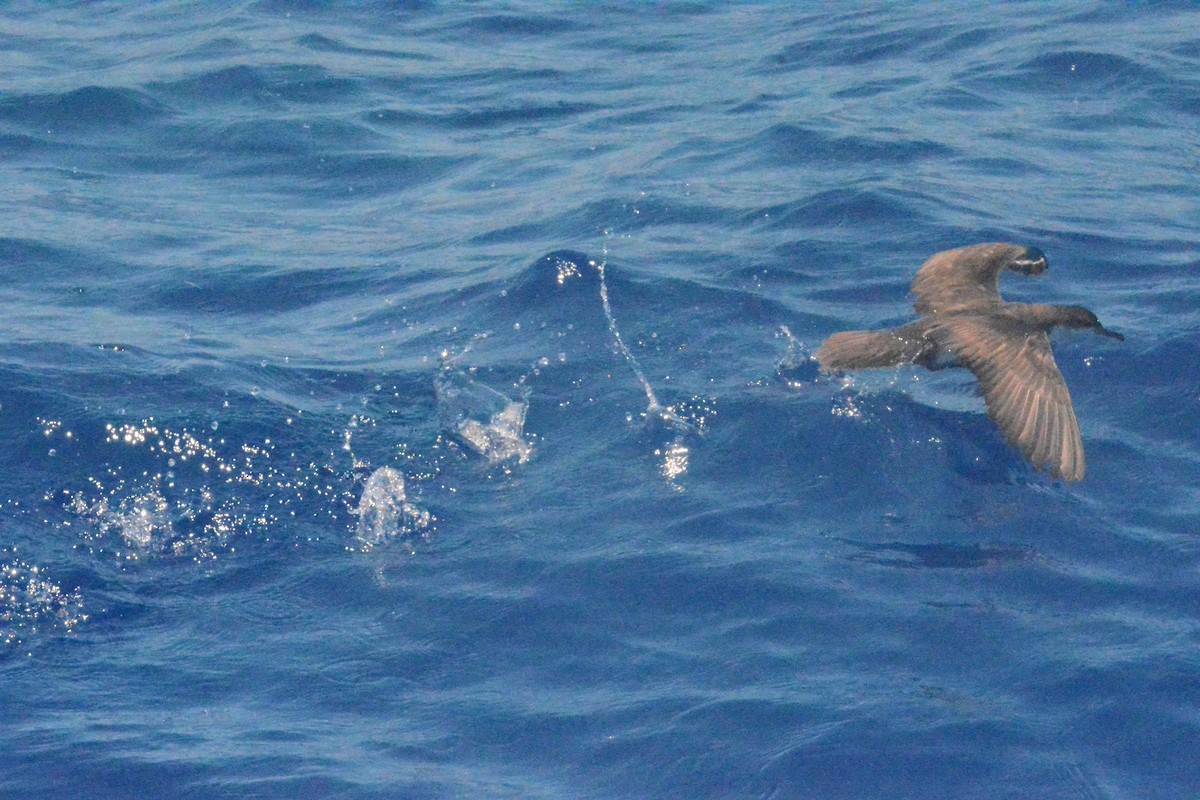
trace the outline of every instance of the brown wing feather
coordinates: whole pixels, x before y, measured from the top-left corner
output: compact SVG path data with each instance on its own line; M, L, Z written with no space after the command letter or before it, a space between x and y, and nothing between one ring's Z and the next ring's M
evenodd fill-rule
M1048 468L1052 475L1068 481L1082 480L1086 470L1082 440L1067 386L1055 362L1047 334L1039 331L1014 336L1012 331L1002 330L1003 321L984 316L963 315L942 318L931 333L968 368L975 374L981 386L989 414L1011 445L1017 448L1037 469Z
M940 252L928 259L918 271L911 285L915 309L920 315L983 310L1002 303L997 282L1008 258L1023 251L1019 246L1001 243L992 243L971 246Z

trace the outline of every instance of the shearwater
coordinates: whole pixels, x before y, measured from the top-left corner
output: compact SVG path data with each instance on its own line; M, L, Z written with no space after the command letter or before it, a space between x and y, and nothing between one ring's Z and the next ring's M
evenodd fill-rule
M999 276L1006 270L1028 275L1038 275L1049 269L1045 255L1039 248L991 242L940 252L924 262L911 284L918 320L891 330L840 332L829 337L814 354L825 372L890 367L911 363L935 370L950 367L968 368L979 381L989 415L1006 438L1038 469L1048 468L1051 475L1069 481L1082 480L1086 467L1080 431L1068 389L1053 357L1049 334L1055 327L1090 329L1122 341L1124 336L1103 326L1094 313L1085 307L1007 302L999 295Z

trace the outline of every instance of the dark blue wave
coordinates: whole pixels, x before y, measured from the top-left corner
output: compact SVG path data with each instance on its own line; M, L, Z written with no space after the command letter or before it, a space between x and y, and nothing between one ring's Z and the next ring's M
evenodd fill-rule
M130 89L86 86L62 93L44 93L0 99L0 123L41 133L66 133L77 136L98 131L125 130L152 123L167 111L144 93Z

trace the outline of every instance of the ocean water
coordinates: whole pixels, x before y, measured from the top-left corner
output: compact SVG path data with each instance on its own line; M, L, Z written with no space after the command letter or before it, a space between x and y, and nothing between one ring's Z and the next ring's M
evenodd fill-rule
M0 303L0 797L33 798L1196 798L1200 788L1200 14L1193 4L734 4L700 3L12 3L0 11ZM911 275L932 252L982 241L1020 241L1048 252L1048 276L1003 280L1008 298L1087 305L1127 341L1068 334L1055 342L1088 448L1088 477L1069 486L1034 471L996 433L967 373L820 374L809 354L829 333L908 320Z

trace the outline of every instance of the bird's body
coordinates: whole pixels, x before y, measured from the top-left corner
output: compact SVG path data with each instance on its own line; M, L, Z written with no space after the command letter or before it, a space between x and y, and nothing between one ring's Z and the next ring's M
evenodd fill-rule
M1089 328L1118 339L1124 337L1103 327L1092 312L1082 307L1004 302L998 292L999 275L1005 270L1037 275L1047 270L1045 255L1036 248L1007 244L983 244L937 253L920 268L911 286L919 319L902 327L879 331L856 331L834 334L815 352L822 369L829 371L892 367L910 363L933 369L964 366L979 380L989 413L1007 439L1038 469L1047 467L1052 475L1070 481L1081 480L1086 470L1082 441L1069 393L1053 357L1048 334L1054 327Z

